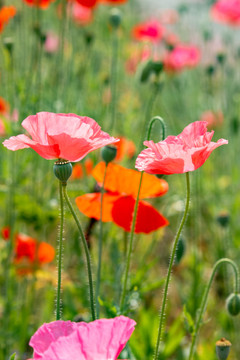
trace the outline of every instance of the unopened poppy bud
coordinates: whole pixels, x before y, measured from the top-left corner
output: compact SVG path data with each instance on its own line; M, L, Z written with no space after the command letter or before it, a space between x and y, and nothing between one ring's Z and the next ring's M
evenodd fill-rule
M113 8L110 13L109 21L111 25L115 28L118 28L120 26L121 22L121 13L118 8Z
M216 352L218 359L219 360L227 360L230 351L231 343L229 341L224 338L221 338L220 340L216 342Z
M185 241L181 236L178 241L178 243L176 253L176 264L179 264L181 260L184 255L186 246L185 245Z
M68 180L72 173L72 164L69 162L62 161L62 162L59 161L55 163L53 167L53 171L56 177L64 184L66 184Z
M113 160L116 156L117 152L117 148L116 147L111 145L108 145L104 147L101 150L101 154L102 158L105 162L107 164Z
M216 57L218 63L220 64L224 64L226 59L226 54L224 53L218 53Z
M219 224L223 227L227 227L229 223L230 218L228 213L226 212L222 212L217 216L217 220Z
M12 38L10 37L8 37L4 39L3 42L4 46L10 54L12 53L14 42Z
M236 294L232 294L227 298L226 302L226 306L228 311L230 315L235 316L239 314L240 312L240 294L238 294L234 293Z

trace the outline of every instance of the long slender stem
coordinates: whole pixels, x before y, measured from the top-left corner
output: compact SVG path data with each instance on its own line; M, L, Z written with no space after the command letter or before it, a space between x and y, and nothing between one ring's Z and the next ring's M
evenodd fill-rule
M115 125L116 109L116 103L117 83L117 72L118 52L118 33L117 29L113 29L112 50L111 70L111 131L113 131Z
M127 287L127 283L129 270L131 257L133 245L133 240L135 227L136 223L138 206L139 202L139 198L141 187L143 177L143 173L142 171L140 178L137 196L134 208L133 219L131 227L130 238L128 250L127 254L127 258L125 270L124 280L122 293L120 303L120 312L122 312L124 306L126 294Z
M104 188L107 170L107 164L106 164L104 172L103 181L101 189L100 211L100 229L98 245L98 264L97 273L96 292L96 310L97 318L99 318L100 306L98 299L100 289L101 275L102 252L102 248L103 228L103 223L102 219L103 211L103 204Z
M80 222L76 214L68 196L66 189L66 184L63 184L63 192L66 202L79 230L80 236L84 249L86 258L89 286L90 304L92 316L92 318L93 322L96 318L95 312L94 297L93 282L92 277L91 262L90 255L86 239L85 238Z
M199 330L202 320L203 315L206 309L207 302L208 296L214 277L215 274L219 266L225 263L226 263L232 266L234 272L235 278L235 293L239 293L239 271L237 265L231 260L227 258L223 258L223 259L218 260L215 264L213 268L212 273L207 286L206 287L202 300L199 313L196 324L194 334L192 338L191 349L190 348L189 360L191 360L193 356L195 348L196 339L198 335Z
M58 278L57 289L56 310L56 320L60 320L61 318L61 275L62 267L63 247L63 238L64 218L64 214L63 193L63 187L61 181L59 181L59 190L60 210L60 223L59 238L58 259Z
M174 263L175 255L179 238L184 225L186 220L189 207L190 199L190 187L189 174L187 171L186 175L187 193L187 195L185 209L180 225L175 237L171 254L169 266L166 280L165 285L163 298L162 305L160 313L160 320L158 333L155 351L154 360L158 360L159 348L162 338L162 334L164 323L164 317L168 291L171 274L171 271Z

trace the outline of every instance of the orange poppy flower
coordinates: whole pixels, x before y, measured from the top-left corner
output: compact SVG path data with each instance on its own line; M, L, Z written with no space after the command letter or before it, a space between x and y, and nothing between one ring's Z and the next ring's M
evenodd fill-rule
M127 169L119 165L109 163L107 170L104 187L107 191L103 197L103 214L102 218L103 222L113 222L128 232L131 230L131 226L134 208L141 174L139 171ZM135 233L149 233L156 230L161 227L168 225L168 220L161 215L154 207L144 201L140 200L138 210ZM149 198L164 195L168 190L168 185L166 181L149 175L144 173L142 183L140 194L140 199ZM99 220L100 218L100 207L101 193L84 194L76 198L76 203L80 211L87 216ZM102 183L106 164L101 161L94 169L92 173L97 182Z
M0 97L0 114L6 114L9 110L9 105L4 98Z
M35 270L40 266L44 264L49 263L54 260L55 254L55 249L49 244L45 242L39 242L35 239L27 235L19 233L15 238L15 256L14 263L18 266L17 271L20 276L26 274L31 273Z
M116 161L120 161L126 156L131 159L134 155L136 151L136 147L133 141L129 140L126 138L122 136L118 137L120 140L119 142L115 144L115 145L117 149L117 154L115 159Z
M70 179L74 180L77 179L83 178L84 174L84 172L87 176L91 174L93 167L93 162L91 159L87 159L84 163L83 165L79 163L76 163L73 167L73 169L72 174Z
M50 3L54 1L55 0L24 0L28 5L32 6L36 6L42 8L42 9L46 9L49 5Z
M14 17L16 13L16 8L13 6L3 6L0 10L0 32L2 32L4 28L4 26L8 23L10 18Z

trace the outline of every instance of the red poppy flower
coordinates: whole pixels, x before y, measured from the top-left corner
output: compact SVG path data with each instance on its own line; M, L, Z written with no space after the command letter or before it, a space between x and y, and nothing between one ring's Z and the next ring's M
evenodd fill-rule
M126 231L130 232L135 203L141 174L134 170L126 169L122 166L110 163L107 169L104 188L108 191L103 195L103 214L102 218L103 222L111 221L121 227ZM168 225L168 221L153 207L145 202L140 200L138 210L135 233L149 233L156 230L161 227ZM154 197L164 195L168 190L168 186L167 181L144 174L140 194L140 199ZM76 197L76 203L80 211L89 217L100 220L100 207L101 193L94 193ZM94 177L100 184L102 183L105 169L105 163L101 161L95 168L92 173Z
M129 0L99 0L100 4L101 3L112 5L120 5L125 3Z
M141 171L145 171L150 174L167 174L165 175L183 173L196 170L198 168L203 165L214 149L229 142L227 140L223 139L218 140L217 143L211 141L214 131L207 132L207 122L197 121L190 124L184 129L182 133L177 136L168 136L165 140L155 144L153 141L145 141L143 144L149 148L143 150L137 158L135 167Z
M98 1L99 0L77 0L75 1L84 7L89 8L93 8L97 5Z
M212 18L217 21L234 26L239 26L240 24L240 0L219 0L212 6L211 11Z
M16 13L16 9L15 6L3 6L0 10L0 32L2 32L4 28L5 24L6 26L8 22L9 22L10 18L14 17Z
M156 20L152 20L145 22L137 25L133 27L132 34L133 38L140 41L144 41L157 42L161 40L163 36L165 30L163 26Z
M42 8L42 9L46 9L49 5L50 3L54 1L55 0L24 0L25 2L26 3L31 6L36 6Z
M17 266L17 271L19 275L23 275L31 273L35 270L40 266L44 264L49 263L54 260L55 254L55 249L49 244L45 242L39 242L35 239L27 235L19 233L15 238L15 257L14 261Z
M80 25L86 25L90 23L92 21L93 17L93 12L91 7L88 7L84 6L77 2L74 2L72 5L72 10L71 8L72 16L73 18L76 23Z
M59 159L59 158L73 162L79 161L86 156L89 152L109 144L117 142L118 139L111 137L106 133L102 131L99 125L92 118L78 116L74 114L58 114L45 112L41 112L36 115L29 116L22 122L22 126L28 131L32 138L30 138L23 134L11 137L11 138L2 142L4 146L13 151L30 147L34 150L41 156L46 159Z
M192 67L196 66L199 62L200 58L200 52L198 48L197 47L188 45L187 45L182 44L178 45L171 51L166 54L163 60L165 70L171 72L180 71L186 68L187 67Z
M8 241L10 238L10 227L8 226L6 226L2 228L1 231L2 238L6 241Z

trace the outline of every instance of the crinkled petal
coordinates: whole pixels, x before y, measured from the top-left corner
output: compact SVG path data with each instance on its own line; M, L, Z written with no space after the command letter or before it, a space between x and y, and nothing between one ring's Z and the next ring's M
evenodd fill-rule
M135 233L143 233L148 234L156 230L169 224L168 220L161 214L152 206L146 202L142 201L139 201L138 208L136 224L135 229ZM135 199L129 196L125 197L121 197L114 203L112 211L112 215L114 223L123 228L125 231L130 232L131 230L134 209L135 203Z
M134 330L136 322L124 316L120 316L113 319L103 319L88 323L81 322L79 323L75 323L60 321L56 321L52 323L43 325L30 340L30 344L34 349L34 359L49 360L97 360L116 360Z

